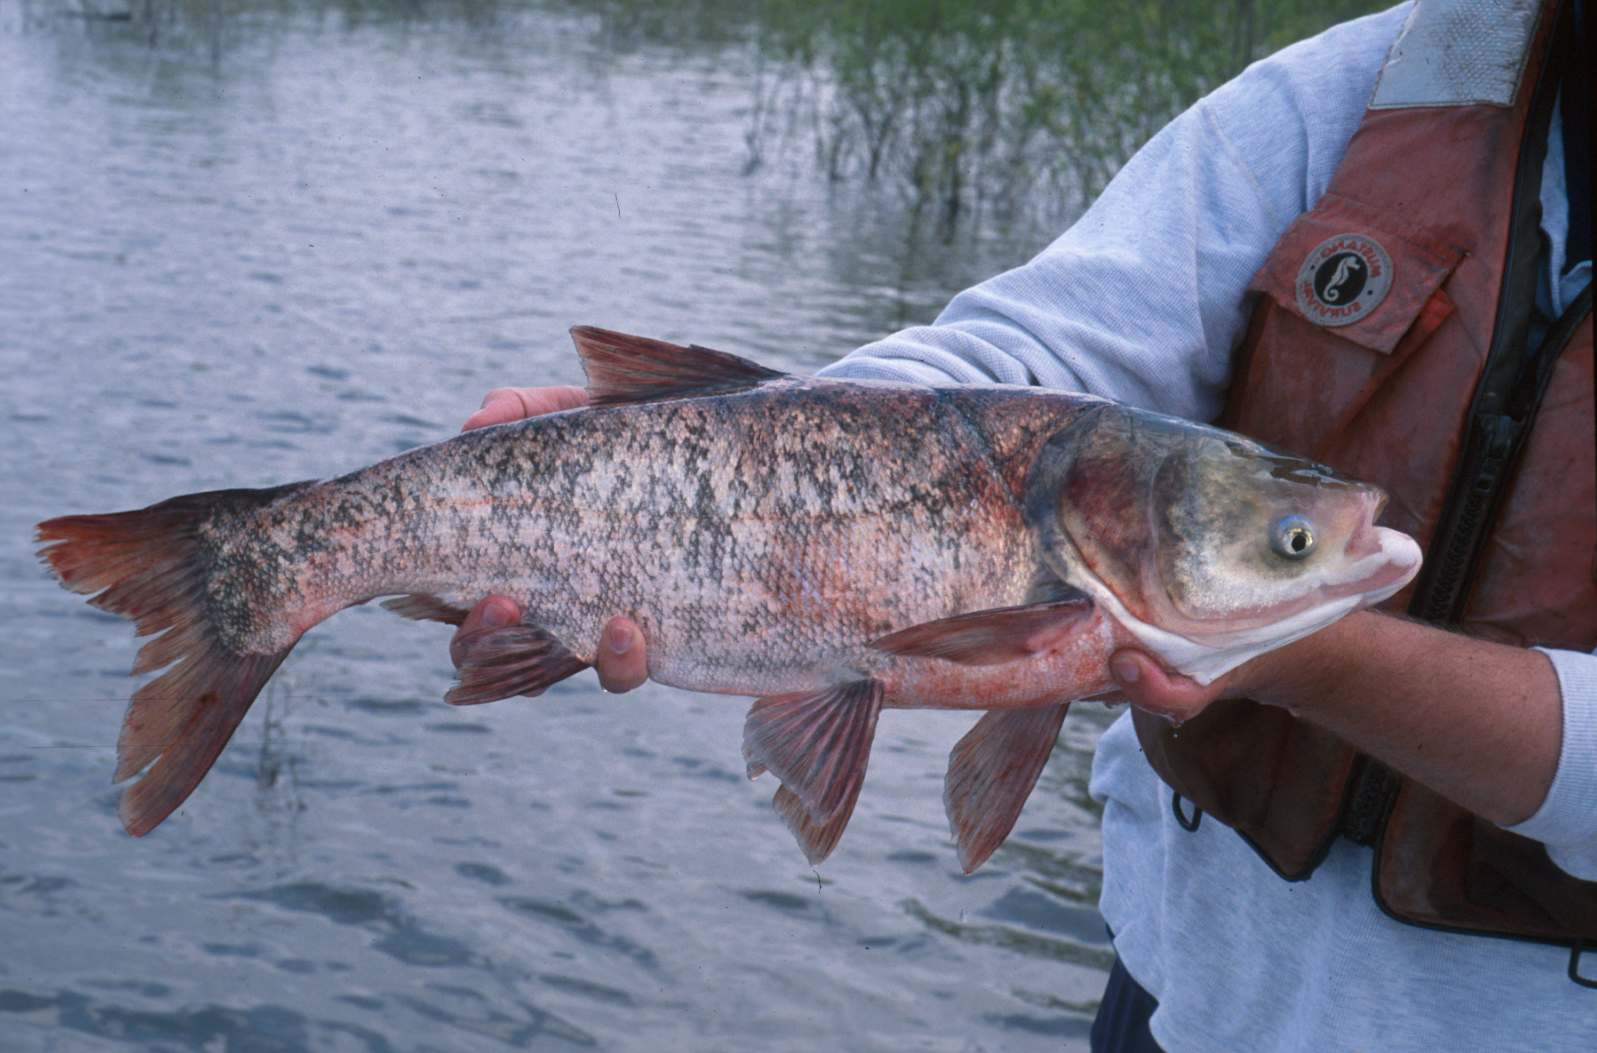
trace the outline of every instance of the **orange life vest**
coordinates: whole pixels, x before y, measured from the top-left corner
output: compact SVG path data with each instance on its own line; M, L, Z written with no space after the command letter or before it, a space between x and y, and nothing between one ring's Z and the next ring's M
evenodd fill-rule
M1383 486L1392 495L1384 523L1414 535L1439 573L1432 537L1477 457L1483 438L1470 432L1482 398L1507 398L1488 362L1497 332L1530 306L1508 275L1526 272L1525 246L1537 246L1535 222L1515 224L1516 195L1539 196L1539 179L1526 179L1520 151L1538 135L1535 101L1554 34L1556 2L1527 24L1502 97L1432 104L1399 86L1384 97L1381 84L1323 199L1289 226L1249 289L1259 295L1221 423ZM1383 910L1402 921L1458 931L1564 943L1597 942L1597 883L1577 880L1551 863L1543 844L1507 832L1364 756L1335 736L1280 709L1244 700L1218 702L1174 733L1164 722L1138 713L1136 727L1148 759L1178 795L1240 832L1278 873L1292 881L1308 877L1340 835L1375 847L1373 891ZM1457 622L1466 632L1516 644L1590 651L1597 647L1597 465L1590 291L1584 309L1564 318L1538 410L1498 506ZM1407 590L1387 605L1402 611L1411 598Z

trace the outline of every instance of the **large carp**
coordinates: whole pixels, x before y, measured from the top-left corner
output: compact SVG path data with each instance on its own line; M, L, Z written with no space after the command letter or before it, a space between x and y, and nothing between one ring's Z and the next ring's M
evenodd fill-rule
M963 865L974 870L1007 835L1054 745L1068 703L1112 690L1106 659L1116 648L1135 644L1200 682L1397 592L1416 572L1420 553L1410 537L1373 525L1384 499L1379 490L1225 432L1077 394L1007 386L935 387L788 376L726 354L584 328L572 330L589 377L591 406L463 434L330 480L181 496L139 511L55 518L38 526L43 556L64 585L158 637L140 650L134 674L172 667L133 694L119 742L116 781L144 773L121 797L120 818L134 836L152 830L199 784L267 680L305 631L340 610L382 596L403 616L458 623L482 596L504 593L526 609L521 624L472 633L451 703L478 703L541 689L590 665L605 621L627 614L646 634L650 677L686 689L760 697L746 719L745 746L751 777L769 769L781 782L775 804L813 863L829 854L853 810L882 707L987 710L952 753L945 797Z

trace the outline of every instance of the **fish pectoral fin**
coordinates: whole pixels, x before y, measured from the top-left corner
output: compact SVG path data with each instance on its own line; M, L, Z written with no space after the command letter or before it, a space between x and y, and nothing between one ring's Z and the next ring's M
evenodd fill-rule
M767 769L800 801L812 824L823 827L852 808L864 776L884 693L880 681L865 679L818 691L759 698L752 706L745 723L744 750L752 778Z
M963 870L968 875L983 864L1010 833L1056 743L1069 703L988 712L952 749L945 784L944 801Z
M470 611L430 594L407 594L383 601L380 606L410 620L430 620L458 626L464 622Z
M590 666L578 658L559 640L539 626L530 623L479 630L465 635L455 642L464 650L458 671L458 683L444 696L450 704L465 705L494 701L522 694L536 693Z
M1077 593L1067 598L1023 606L977 611L912 626L872 641L871 648L906 657L934 658L967 665L993 665L1024 659L1064 642L1086 623L1094 607L1091 599Z
M799 797L783 785L777 791L773 799L773 806L797 840L809 863L813 866L819 865L832 853L851 817L857 797L858 787L832 819L822 823L815 822Z
M590 406L597 407L708 396L751 387L786 375L731 354L696 346L687 347L582 325L570 330L587 375Z

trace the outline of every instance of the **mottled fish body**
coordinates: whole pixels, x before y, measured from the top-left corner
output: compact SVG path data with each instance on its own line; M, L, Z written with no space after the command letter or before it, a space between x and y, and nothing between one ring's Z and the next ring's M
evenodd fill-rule
M120 803L130 833L151 830L197 786L266 680L304 632L341 609L383 596L399 614L456 623L486 594L507 594L527 611L521 624L470 634L452 703L482 702L543 688L590 665L604 622L626 614L645 631L651 679L688 689L757 696L744 737L751 775L770 769L782 783L775 803L813 861L831 852L853 808L881 707L971 708L990 711L952 756L947 803L966 868L977 866L1006 835L1051 749L1068 701L1108 691L1107 655L1134 642L1202 680L1396 591L1418 568L1413 541L1373 526L1380 492L1220 432L1078 395L1010 387L939 388L790 377L720 353L581 328L573 331L590 376L591 407L479 430L326 481L188 495L140 511L53 519L38 528L45 558L65 585L158 636L139 653L136 674L173 666L133 695L119 746L118 780L144 772Z

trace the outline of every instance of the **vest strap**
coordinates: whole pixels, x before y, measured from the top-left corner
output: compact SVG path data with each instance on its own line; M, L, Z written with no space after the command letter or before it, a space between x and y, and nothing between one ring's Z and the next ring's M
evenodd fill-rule
M1573 942L1568 974L1571 981L1583 987L1597 989L1597 979L1589 978L1581 974L1579 968L1581 958L1587 946L1587 941L1577 937Z

